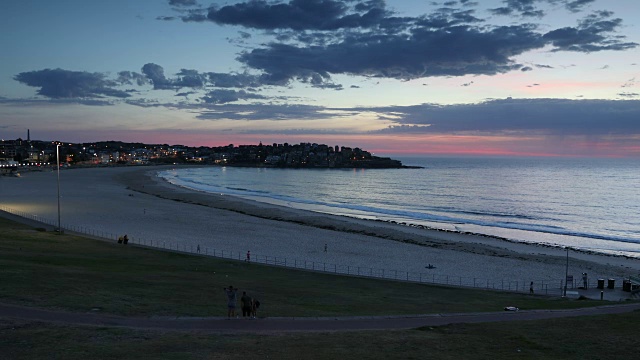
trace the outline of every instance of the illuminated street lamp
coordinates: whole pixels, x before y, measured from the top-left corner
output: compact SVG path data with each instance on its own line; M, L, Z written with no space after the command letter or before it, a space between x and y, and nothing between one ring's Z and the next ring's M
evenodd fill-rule
M60 208L60 157L59 152L60 144L56 144L57 164L57 201L58 223L58 233L62 233L61 225Z

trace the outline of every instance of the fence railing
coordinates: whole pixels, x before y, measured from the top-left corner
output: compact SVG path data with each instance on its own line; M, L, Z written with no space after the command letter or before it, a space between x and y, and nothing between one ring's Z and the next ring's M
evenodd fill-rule
M442 274L415 272L409 271L337 264L322 262L256 254L251 254L250 257L244 252L226 250L211 248L205 246L159 240L147 239L130 236L128 243L182 253L228 259L303 270L343 275L383 279L419 283L494 290L527 293L533 289L534 294L556 295L561 297L564 293L564 280L535 280L531 281L517 280L491 279ZM61 231L68 231L110 241L117 241L119 235L82 226L60 223ZM0 204L0 211L36 221L57 228L58 223L54 220L16 210ZM575 279L567 284L567 288L572 290L577 288L578 284L582 285L582 280ZM596 282L588 281L588 286L596 287Z

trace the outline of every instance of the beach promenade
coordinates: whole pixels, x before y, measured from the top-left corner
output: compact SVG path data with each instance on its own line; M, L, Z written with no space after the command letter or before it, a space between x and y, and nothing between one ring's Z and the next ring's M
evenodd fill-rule
M379 221L355 219L316 213L254 202L223 195L207 194L174 186L155 176L157 172L172 167L117 167L61 170L61 216L63 227L89 228L102 233L128 235L132 240L140 239L167 248L167 244L189 249L198 247L243 254L250 250L253 257L276 257L373 269L384 269L473 279L479 282L516 281L522 285L532 281L559 289L566 270L566 250L555 247L517 243L489 237L432 230ZM0 178L0 205L46 219L57 219L56 173L52 171L25 172L21 178ZM569 272L576 278L586 271L591 280L613 278L620 287L623 277L640 274L640 260L593 253L570 251ZM434 265L433 269L426 268L428 264Z

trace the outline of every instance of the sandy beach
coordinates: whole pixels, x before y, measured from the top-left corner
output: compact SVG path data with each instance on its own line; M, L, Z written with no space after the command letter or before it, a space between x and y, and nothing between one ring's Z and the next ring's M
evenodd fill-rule
M61 217L63 227L75 226L112 234L128 234L129 238L151 241L164 247L197 248L243 254L250 250L253 257L274 257L358 267L424 273L425 277L437 275L478 279L479 283L490 281L544 282L559 287L565 273L566 251L560 248L512 242L490 237L433 230L371 220L363 220L323 214L260 203L223 195L208 194L174 186L156 176L157 172L172 167L118 167L62 170L60 175ZM23 172L20 178L0 177L0 206L51 220L57 220L57 173L51 170ZM608 255L569 251L569 273L577 279L586 271L592 284L599 278L614 278L619 287L623 277L640 274L640 260ZM426 268L430 263L434 269Z

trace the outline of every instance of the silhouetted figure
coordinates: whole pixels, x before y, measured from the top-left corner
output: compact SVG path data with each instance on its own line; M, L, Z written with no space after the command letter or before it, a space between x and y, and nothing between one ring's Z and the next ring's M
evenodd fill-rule
M129 240L127 235L125 234L123 238L123 244L127 244Z
M252 315L253 319L255 319L257 315L257 311L260 306L260 301L254 298L252 302Z
M249 316L250 318L252 311L253 301L254 300L245 293L247 292L243 292L243 294L240 300L241 300L241 304L242 314L243 318Z
M530 294L534 294L533 284L535 283L531 282L530 285Z
M250 260L250 251L247 251L246 257L246 261L249 262Z
M229 288L223 288L227 297L228 302L227 307L228 305L228 318L236 317L235 316L236 298L237 288L233 288L233 286L229 286Z

